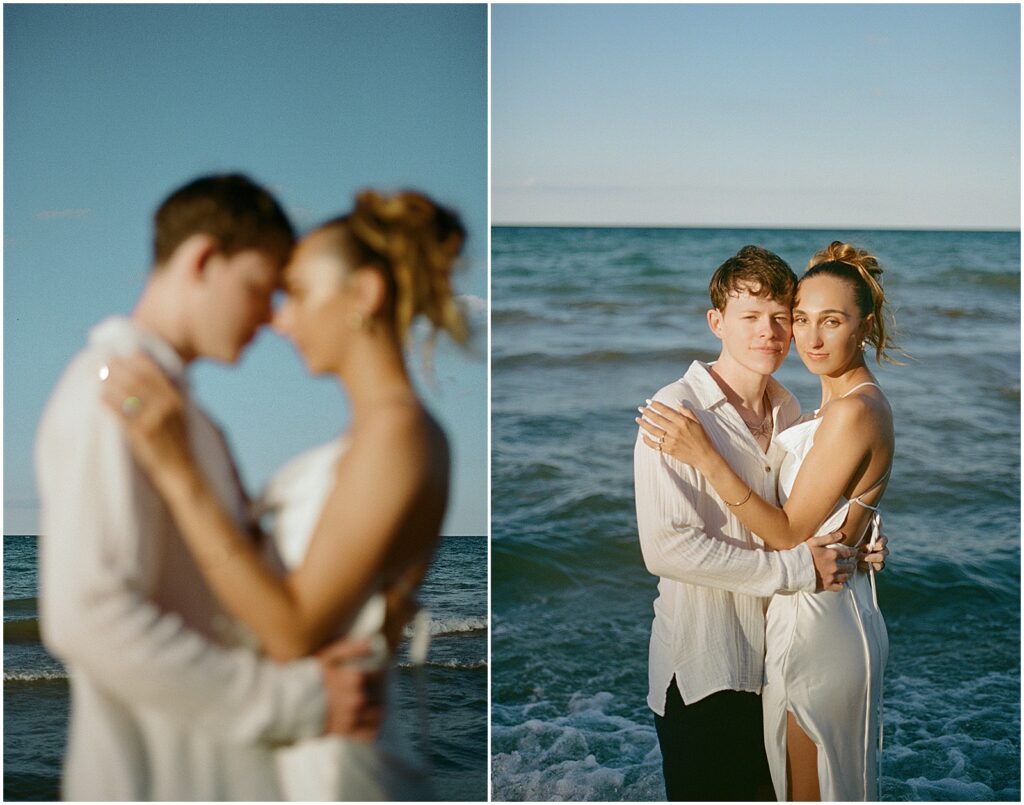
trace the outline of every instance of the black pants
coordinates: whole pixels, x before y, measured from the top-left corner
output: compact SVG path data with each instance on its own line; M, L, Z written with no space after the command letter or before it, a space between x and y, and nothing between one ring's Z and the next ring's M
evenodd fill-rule
M683 704L674 676L666 695L665 716L654 716L662 756L667 798L672 801L774 801L775 797L763 743L763 722L761 698L756 693L737 691L720 691L689 705Z

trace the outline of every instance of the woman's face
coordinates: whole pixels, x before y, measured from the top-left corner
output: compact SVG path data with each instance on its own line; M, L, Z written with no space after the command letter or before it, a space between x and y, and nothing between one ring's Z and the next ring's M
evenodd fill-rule
M284 272L283 281L286 298L274 313L273 326L277 331L291 340L304 360L310 372L315 374L336 371L341 359L341 354L351 334L352 309L345 281L346 271L339 256L328 246L323 233L313 232L298 243Z
M817 375L839 375L864 358L861 343L868 332L871 316L863 319L856 303L854 287L848 282L835 277L821 275L800 281L793 308L792 325L794 341L799 355L809 371Z

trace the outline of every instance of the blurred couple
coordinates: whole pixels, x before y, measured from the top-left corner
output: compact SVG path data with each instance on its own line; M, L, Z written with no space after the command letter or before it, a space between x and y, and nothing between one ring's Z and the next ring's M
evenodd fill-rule
M41 502L40 610L43 642L69 669L72 709L62 796L74 800L418 800L432 798L426 764L400 736L394 700L387 695L387 664L415 610L414 597L437 545L448 494L450 457L445 434L417 397L403 355L411 325L422 316L462 344L468 332L449 280L466 235L457 216L421 194L362 192L350 212L321 224L296 243L293 227L271 194L240 174L202 177L173 192L155 212L153 267L133 314L101 322L62 375L46 407L37 437L36 463ZM233 363L272 315L276 329L292 340L311 373L335 376L349 400L351 420L342 438L295 458L276 476L254 508L248 499L222 433L190 396L187 368L201 358ZM283 286L287 297L273 313L272 296ZM259 514L273 517L266 535L260 532Z
M709 328L721 342L721 355L709 365L696 360L681 379L661 389L641 412L634 459L639 537L647 569L660 577L650 644L648 704L654 713L669 800L870 800L878 798L882 685L889 640L876 597L874 576L888 554L877 511L889 480L894 451L893 411L865 360L869 347L880 363L893 348L879 262L865 250L836 241L814 256L800 279L777 254L747 245L717 269L710 282ZM771 376L784 362L792 340L806 366L821 382L820 408L802 417L796 399Z

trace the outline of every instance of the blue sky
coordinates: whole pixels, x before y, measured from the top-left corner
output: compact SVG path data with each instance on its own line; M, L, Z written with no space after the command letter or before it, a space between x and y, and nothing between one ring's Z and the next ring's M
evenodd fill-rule
M471 236L457 290L475 304L479 329L475 356L440 342L434 360L435 384L421 383L429 403L449 431L455 458L454 493L445 527L447 534L486 534L486 315L482 308L487 286L487 19L485 6L6 5L4 14L4 533L36 533L37 504L31 465L32 442L42 407L63 366L82 344L91 325L110 314L130 311L145 279L150 257L150 215L166 193L198 174L240 169L272 188L302 230L347 208L360 187L420 188L461 211ZM335 383L307 376L291 346L267 330L236 369L204 365L195 367L192 388L227 430L247 485L258 488L290 455L334 437L344 426L348 411Z
M882 5L494 5L492 12L492 217L494 223L923 228L1020 228L1020 11L1018 5Z

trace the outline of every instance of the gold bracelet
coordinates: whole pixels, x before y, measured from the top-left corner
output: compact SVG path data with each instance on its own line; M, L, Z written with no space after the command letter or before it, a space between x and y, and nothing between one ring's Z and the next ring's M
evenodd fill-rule
M737 507L742 505L748 501L752 494L752 488L748 486L748 491L746 495L742 500L737 503L730 503L727 501L722 500L727 506L732 507Z

